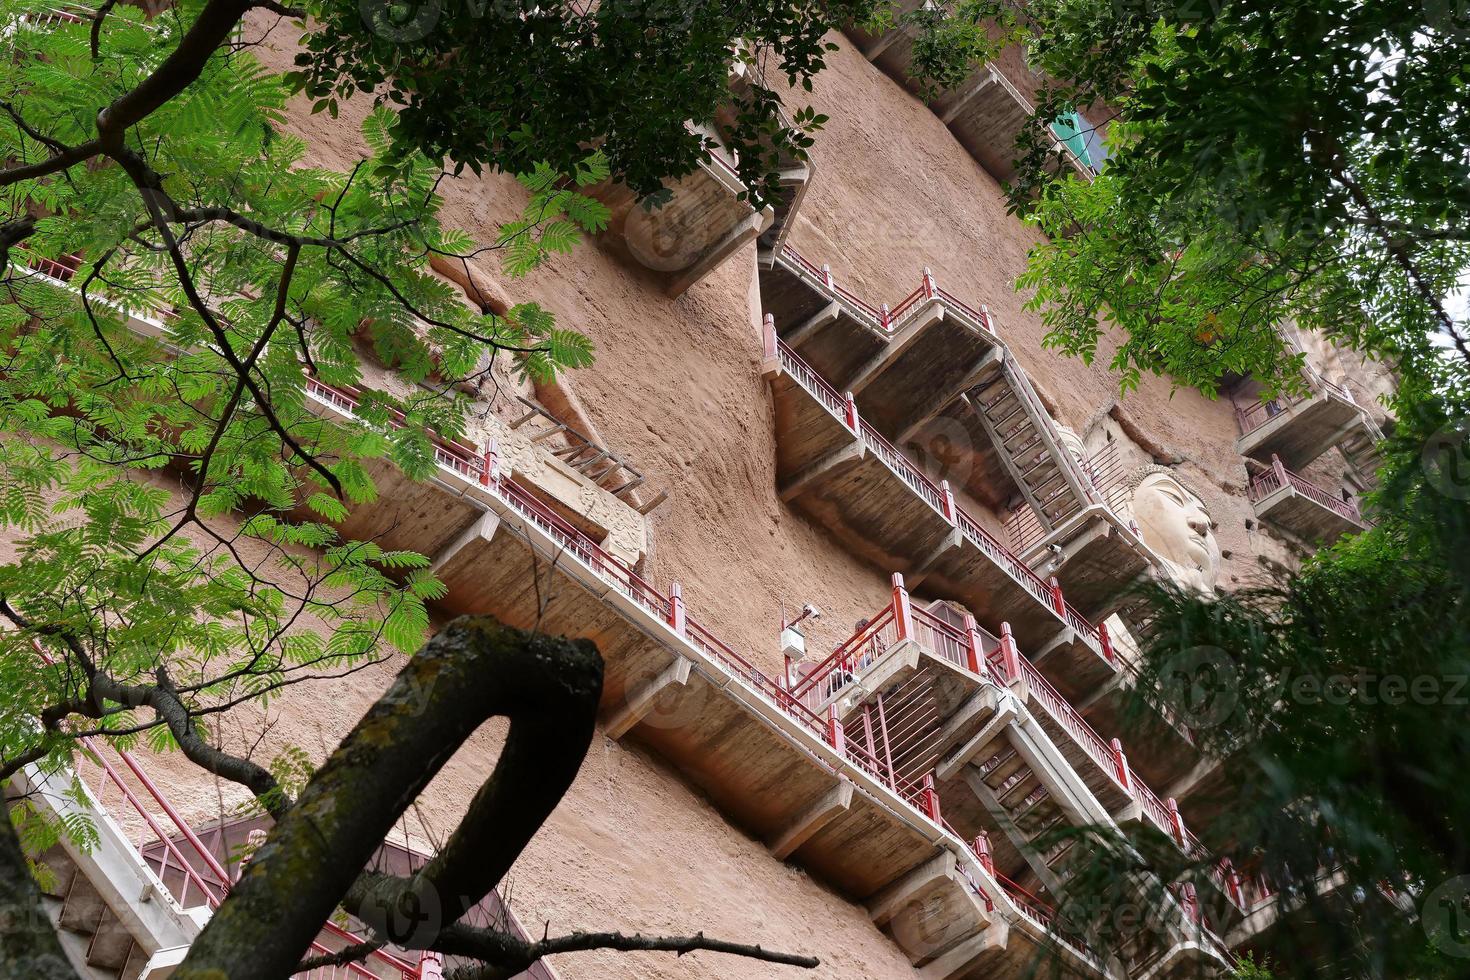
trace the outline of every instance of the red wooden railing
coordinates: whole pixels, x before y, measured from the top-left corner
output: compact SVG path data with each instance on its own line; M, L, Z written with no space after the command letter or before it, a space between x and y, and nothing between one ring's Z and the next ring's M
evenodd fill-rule
M897 330L908 316L926 302L937 299L952 313L956 314L971 327L995 334L994 320L986 307L974 308L937 284L930 270L924 269L919 285L891 308L886 304L874 306L838 283L827 265L820 266L806 258L789 245L784 245L777 256L798 273L845 303L850 314L885 332L891 333Z
M866 447L940 515L951 520L946 503L946 493L864 419L859 418L859 432Z
M1059 587L1042 579L1023 561L1011 552L992 534L956 504L947 484L936 485L922 470L864 420L860 418L850 396L842 396L802 360L786 343L775 336L768 317L766 344L775 349L781 367L836 418L855 432L867 448L939 515L957 526L963 535L1081 637L1084 642L1110 662L1117 663L1105 634L1064 601Z
M79 253L73 253L53 259L37 255L21 246L14 246L15 250L23 255L29 268L65 283L71 282L80 266L82 260Z
M1235 405L1235 411L1240 433L1244 435L1249 433L1304 399L1299 396L1283 393L1274 398L1263 401L1257 401L1247 406Z
M221 904L231 887L230 875L133 755L92 736L78 739L87 759L97 767L97 776L90 780L79 774L100 809L107 811L111 790L116 790L117 805L140 821L152 838L140 840L128 833L129 842L141 860L155 873L181 909L203 905L213 910ZM405 980L420 980L420 966L377 950L361 962L321 968L294 975L300 980L334 980L340 976L361 980L381 980L384 970L398 973ZM324 955L363 940L329 921L320 931L334 941L336 948L319 939L312 942L308 956ZM54 663L34 639L31 645L46 664ZM132 778L132 783L123 775L123 768Z
M1325 508L1354 523L1364 524L1362 517L1356 502L1344 500L1331 494L1297 474L1285 468L1277 455L1273 454L1271 468L1253 478L1249 486L1249 496L1252 502L1259 502L1269 495L1287 486Z

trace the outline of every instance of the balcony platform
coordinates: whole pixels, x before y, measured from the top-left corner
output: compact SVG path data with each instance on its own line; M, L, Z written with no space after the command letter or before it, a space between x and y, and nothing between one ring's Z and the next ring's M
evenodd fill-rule
M435 555L434 569L449 590L441 608L449 614L491 612L507 623L593 639L605 658L604 729L615 738L632 735L667 759L707 794L738 825L769 843L776 856L797 862L853 900L865 902L874 918L919 966L939 962L940 975L963 976L1005 961L1028 961L1034 953L1014 946L1047 940L1042 930L1009 928L1026 918L965 845L927 812L923 788L888 773L772 680L684 614L678 591L664 597L587 540L508 478L480 482L481 466L450 453L441 459L440 478L429 485L461 502L435 512L444 520L464 516ZM401 522L384 527L384 547L412 545L413 530ZM1072 951L1080 975L1099 977L1102 966ZM923 895L923 906L902 898ZM995 944L1009 934L1009 947Z
M1254 512L1262 519L1282 528L1303 541L1318 545L1331 544L1344 534L1355 533L1368 528L1356 504L1336 496L1285 468L1280 457L1275 456L1271 467L1252 478L1248 491Z
M995 64L979 64L963 81L934 95L927 104L972 156L998 181L1014 179L1018 138L1035 115L1035 109ZM925 97L918 83L909 74L916 34L913 28L901 25L876 35L852 27L847 32L867 58L878 68L917 97ZM1054 140L1059 167L1089 180L1093 173L1061 140ZM902 0L894 5L895 18L922 7L922 0Z
M1234 965L1219 951L1216 945L1201 936L1180 937L1137 974L1140 980L1194 980L1206 976L1227 976Z
M1327 384L1317 384L1307 397L1294 399L1284 396L1270 402L1257 402L1244 406L1237 404L1236 413L1241 432L1236 445L1239 454L1267 462L1274 455L1279 457L1288 468L1299 469L1309 464L1363 425L1364 412L1343 390Z
M1059 682L1078 690L1091 689L1117 669L1105 656L1096 630L1070 610L1052 589L953 502L953 495L934 485L857 414L855 404L839 395L785 346L771 338L775 351L765 364L775 406L779 492L783 498L834 534L850 551L879 567L899 570L929 593L958 600L995 632L1007 621L1024 649L1051 657L1050 665L1071 676Z
M893 437L914 416L930 414L974 384L985 364L995 359L1000 345L985 313L962 304L940 288L926 271L919 287L892 308L871 306L838 284L828 268L809 262L788 246L764 250L760 255L762 308L774 317L782 340L838 391L853 393L865 417L886 437Z
M633 265L642 268L658 279L667 295L677 297L763 233L774 221L774 208L758 211L738 196L746 190L731 164L717 148L693 173L667 183L673 197L662 206L649 211L626 185L606 182L589 189L588 193L602 201L612 211L608 229L599 239Z
M1117 611L1127 591L1156 566L1154 556L1133 528L1105 503L1093 502L1022 552L1022 558L1045 577L1055 576L1074 608L1096 623Z
M1311 906L1300 896L1293 898L1280 893L1263 890L1253 894L1250 912L1226 934L1225 941L1232 950L1243 952L1247 950L1270 953L1275 942L1285 930L1290 930L1304 918L1320 914L1319 910ZM1343 906L1353 901L1350 891L1344 887L1348 878L1339 870L1323 871L1316 877L1317 901L1329 906ZM1299 955L1301 951L1300 941L1289 943L1287 947Z

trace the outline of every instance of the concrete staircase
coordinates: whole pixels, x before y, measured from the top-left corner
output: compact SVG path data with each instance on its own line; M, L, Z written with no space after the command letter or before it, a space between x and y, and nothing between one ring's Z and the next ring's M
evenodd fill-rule
M1385 434L1365 411L1363 420L1364 424L1351 430L1338 445L1339 451L1364 483L1371 486L1377 484L1377 472L1383 461L1379 448Z
M1002 829L1027 859L1036 883L1052 894L1059 894L1070 876L1065 866L1065 859L1071 848L1071 841L1044 849L1036 843L1047 834L1067 823L1067 816L1040 777L1014 747L1007 746L976 767L979 780L989 793L979 789L973 780L971 784L978 794L984 793L990 799L984 799Z
M1073 461L1051 432L1049 420L1030 389L1029 382L1008 354L993 365L987 374L967 396L982 425L991 438L1027 504L1032 508L1046 533L1063 525L1087 507L1088 497Z
M50 871L49 879L43 886L47 913L61 940L63 948L79 974L99 979L143 980L150 957L59 844L38 858Z
M162 980L172 974L208 917L207 909L185 910L178 905L117 824L85 789L79 790L70 772L45 774L33 765L15 775L10 789L18 796L24 796L42 818L73 823L81 817L95 830L97 840L85 848L67 837L35 858L46 870L42 876L43 900L66 953L81 976L101 980Z

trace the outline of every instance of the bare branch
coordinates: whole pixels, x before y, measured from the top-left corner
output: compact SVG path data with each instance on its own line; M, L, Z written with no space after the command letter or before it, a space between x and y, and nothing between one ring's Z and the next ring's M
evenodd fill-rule
M765 949L757 944L738 943L706 937L703 933L681 937L630 935L617 932L574 933L529 943L497 932L498 941L483 951L496 959L494 963L457 969L448 975L449 980L506 980L522 972L543 957L556 954L604 949L620 951L664 951L682 955L698 951L718 952L776 964L812 969L820 965L819 958ZM457 942L455 952L472 956L476 945L470 939L473 933L484 933L488 930L463 930L455 934L463 948Z
M341 966L360 961L387 945L382 941L364 941L346 946L337 952L310 957L302 960L292 971L293 976L307 973L321 968Z

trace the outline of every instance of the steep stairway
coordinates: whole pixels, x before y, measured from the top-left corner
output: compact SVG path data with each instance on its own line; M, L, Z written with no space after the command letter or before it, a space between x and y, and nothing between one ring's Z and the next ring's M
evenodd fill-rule
M1038 842L1049 833L1066 825L1069 819L1041 778L1014 747L1007 746L977 766L977 774L984 791L972 780L971 785L991 812L1001 828L1026 858L1034 882L1053 894L1059 894L1070 877L1065 861L1071 848L1071 841L1043 848ZM1023 878L1017 882L1028 888L1032 884Z
M1363 424L1351 430L1338 445L1338 449L1365 484L1372 486L1377 484L1377 472L1383 462L1379 447L1385 437L1383 431L1365 411L1363 418Z
M63 948L80 975L101 980L142 980L150 957L60 844L56 845L40 856L37 862L47 868L41 883L48 915L61 937Z
M1080 462L1061 443L1052 420L1014 356L1008 351L994 361L964 398L993 444L1031 513L1014 524L1012 546L1023 554L1099 501Z

